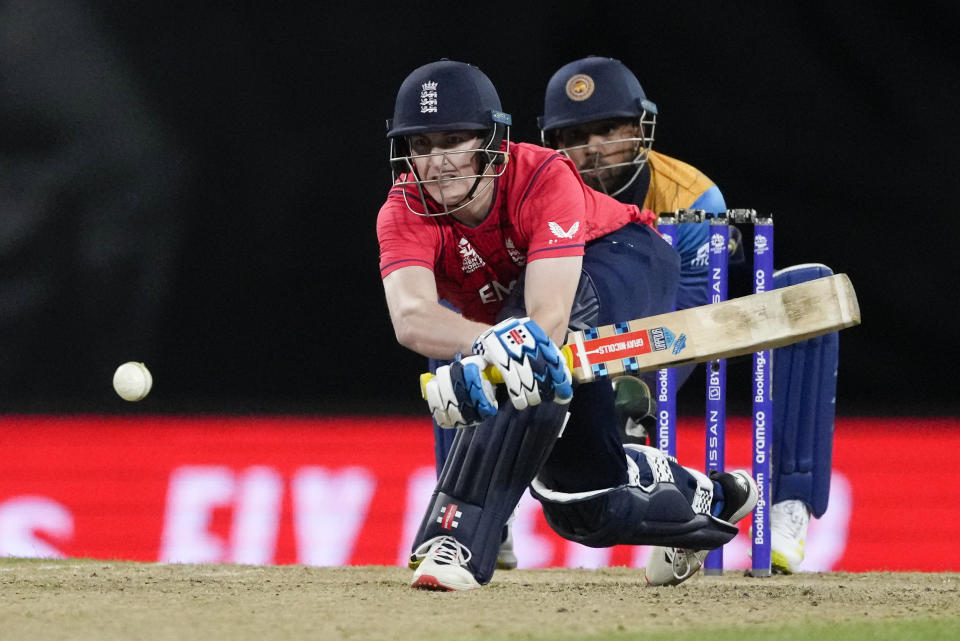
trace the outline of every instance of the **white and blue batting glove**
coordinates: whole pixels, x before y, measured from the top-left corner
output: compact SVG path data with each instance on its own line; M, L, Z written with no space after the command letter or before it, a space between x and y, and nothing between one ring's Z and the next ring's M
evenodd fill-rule
M487 364L481 356L470 356L437 368L436 375L425 384L424 391L428 406L437 424L443 428L460 428L478 424L485 418L497 414L498 405L493 384L482 374Z
M528 317L506 319L480 335L473 344L473 352L482 356L487 363L496 367L501 374L513 405L518 411L545 401L566 404L571 400L573 393L571 373L559 348L539 326Z

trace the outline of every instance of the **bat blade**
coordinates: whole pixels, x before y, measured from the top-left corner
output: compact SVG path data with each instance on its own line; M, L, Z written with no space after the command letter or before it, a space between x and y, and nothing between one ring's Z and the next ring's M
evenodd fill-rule
M847 274L836 274L787 287L660 315L569 333L566 344L572 352L573 378L581 382L742 355L790 344L859 324L860 310L853 286Z
M861 320L858 301L852 283L846 274L841 273L765 292L649 317L569 333L562 349L575 381L583 383L630 374L743 355L787 345L860 324ZM499 371L491 365L483 372L494 384L504 382ZM427 373L420 376L421 394L426 398L425 385L434 375Z

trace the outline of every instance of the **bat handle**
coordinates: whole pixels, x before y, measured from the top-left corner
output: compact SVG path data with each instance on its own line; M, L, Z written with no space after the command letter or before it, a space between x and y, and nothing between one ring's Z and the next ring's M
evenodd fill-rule
M504 382L498 367L491 365L484 369L481 375L494 384L501 384ZM572 372L574 359L572 350L569 345L564 345L561 349L561 353L570 371ZM424 372L419 376L421 396L426 400L426 384L436 376L429 372Z

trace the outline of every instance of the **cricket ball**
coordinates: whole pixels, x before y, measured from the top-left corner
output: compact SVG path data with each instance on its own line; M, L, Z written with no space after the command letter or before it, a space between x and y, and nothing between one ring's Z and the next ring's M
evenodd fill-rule
M116 392L123 399L129 401L138 401L146 397L152 387L152 375L143 362L130 361L120 365L115 372L113 378L113 385Z

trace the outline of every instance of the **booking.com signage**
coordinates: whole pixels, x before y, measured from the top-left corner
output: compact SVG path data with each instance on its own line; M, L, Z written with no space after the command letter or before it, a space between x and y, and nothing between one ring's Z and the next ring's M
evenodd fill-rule
M236 418L0 417L0 556L64 558L73 557L190 563L303 564L320 566L405 564L412 539L435 483L430 421L414 418ZM909 482L890 482L895 470L875 464L888 459L890 443L904 438L903 421L839 418L837 424L830 506L823 518L810 523L804 570L960 570L960 551L950 540L960 521L936 492L922 492ZM535 500L525 494L514 522L515 545L521 567L644 567L650 548L635 545L596 550L569 542L550 531ZM900 448L897 467L922 470L925 487L950 487L953 476L949 455L960 446L960 421L953 419L915 421L909 450ZM749 467L749 420L733 418L728 432L727 467ZM681 461L703 461L702 422L681 422L678 446ZM726 568L749 568L746 518L740 535L724 549ZM924 555L891 554L891 550L911 549L924 548Z

